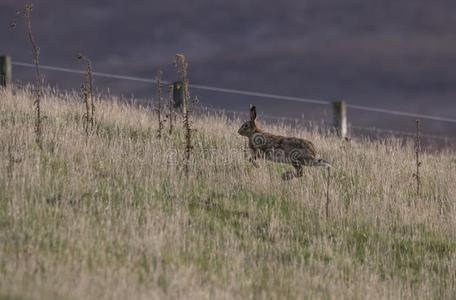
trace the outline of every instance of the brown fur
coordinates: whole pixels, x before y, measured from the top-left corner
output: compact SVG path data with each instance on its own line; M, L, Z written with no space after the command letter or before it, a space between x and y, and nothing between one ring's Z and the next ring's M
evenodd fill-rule
M272 134L265 132L259 128L256 122L256 110L255 106L251 106L250 113L250 120L244 123L240 128L238 134L248 137L248 143L251 154L250 161L257 167L256 159L261 158L280 163L292 164L297 173L287 172L283 175L284 180L302 176L302 166L331 166L326 161L316 158L316 149L312 142L304 139L292 137L286 137Z

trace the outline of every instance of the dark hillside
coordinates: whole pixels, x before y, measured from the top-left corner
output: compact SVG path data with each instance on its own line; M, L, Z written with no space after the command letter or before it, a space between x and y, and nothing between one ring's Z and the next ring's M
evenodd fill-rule
M135 1L128 5L126 1L35 1L36 11L34 22L42 52L44 64L78 67L74 53L80 49L92 57L98 71L151 77L159 67L165 69L165 77L171 78L175 72L168 67L175 52L185 52L191 63L191 82L218 86L329 100L344 99L352 103L455 117L456 113L456 22L456 1L384 1L292 0L279 2L270 0L230 1L203 0L187 2L173 0L167 1ZM0 5L0 34L4 37L0 52L12 53L17 60L30 61L30 52L20 32L11 32L7 26L19 4L12 0L4 1ZM381 115L352 112L352 123L365 126L398 126L406 130L410 121ZM202 94L201 98L205 104L239 109L254 101L260 103L259 99L248 99L224 95ZM319 107L285 104L278 112L273 102L266 101L263 105L265 111L271 114L293 115L323 113ZM134 93L139 96L149 96L153 89L149 86L98 80L99 86L127 94ZM64 87L77 87L75 76L49 74L48 79ZM450 134L456 132L456 127L447 124L429 123L433 133ZM26 80L28 71L16 68L16 78Z

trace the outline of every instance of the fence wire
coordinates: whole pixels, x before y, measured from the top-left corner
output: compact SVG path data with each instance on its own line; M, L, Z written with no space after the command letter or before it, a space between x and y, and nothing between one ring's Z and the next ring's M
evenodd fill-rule
M190 84L189 88L209 91L255 97L269 99L323 105L331 105L332 101L319 100L288 96L244 90L223 88L205 85L194 84ZM450 123L456 124L456 118L400 111L361 105L347 104L347 108L351 109L406 117ZM124 75L115 74L100 72L93 72L93 76L97 77L148 83L156 83L156 79ZM360 130L376 133L382 133L405 136L414 136L414 133L410 132L369 127L355 126L350 126L351 129ZM292 122L296 124L301 124L306 123L310 125L317 124L320 126L329 126L332 124L321 123L297 118L285 117L280 117L268 115L261 115L262 118L272 120L286 122ZM45 65L39 66L44 70L74 74L85 74L84 70ZM216 109L208 107L199 107L205 110L224 114L229 113L235 116L247 115L249 113L226 109ZM421 137L432 139L436 139L456 142L456 138L426 134ZM16 66L28 68L35 68L35 64L13 61L12 64ZM171 81L162 80L162 84L172 84Z

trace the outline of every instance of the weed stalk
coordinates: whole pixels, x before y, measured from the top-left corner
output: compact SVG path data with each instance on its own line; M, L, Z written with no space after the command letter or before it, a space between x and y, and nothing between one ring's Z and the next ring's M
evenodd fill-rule
M329 220L330 210L330 190L331 172L331 168L329 167L327 167L327 175L326 194L326 199L325 210L326 218L327 222Z
M33 34L31 18L33 9L34 7L32 3L27 3L22 10L18 10L16 13L16 17L23 17L25 24L26 31L26 35L31 45L34 64L35 66L35 82L34 94L35 98L33 104L36 112L35 119L35 126L36 142L40 149L42 149L42 121L41 100L43 96L43 84L44 80L41 72L40 65L40 49L37 44L34 34ZM10 27L16 28L16 20L14 20Z
M422 163L420 159L421 147L421 125L420 120L416 120L416 126L415 149L415 157L416 169L414 174L412 175L415 177L416 181L416 192L419 197L421 190L421 181L420 168Z
M164 126L164 122L162 118L163 114L162 113L163 107L162 102L163 98L162 85L162 77L163 73L161 70L157 72L156 79L157 86L156 87L157 106L156 110L158 117L158 126L157 137L160 138L162 137L162 133Z
M173 128L174 124L173 124L175 116L175 110L174 112L175 106L175 104L173 94L173 86L171 83L168 88L168 105L169 110L168 114L169 124L169 134L171 135L173 131Z

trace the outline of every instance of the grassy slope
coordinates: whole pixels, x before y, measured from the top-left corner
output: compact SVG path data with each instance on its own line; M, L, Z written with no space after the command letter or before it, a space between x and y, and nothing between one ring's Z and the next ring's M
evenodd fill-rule
M330 221L324 218L325 174L322 169L306 168L303 179L283 183L279 175L288 167L267 163L255 170L243 157L244 140L235 133L240 122L233 123L219 116L202 117L194 121L196 131L193 172L188 182L183 178L180 164L183 136L179 131L161 140L156 139L154 117L148 111L106 102L97 105L97 132L86 140L81 121L82 106L73 95L48 96L43 109L46 115L44 148L41 152L34 143L31 97L28 92L16 91L15 95L0 93L0 298L81 298L85 299L166 298L338 298L354 299L373 298L456 298L456 198L456 161L451 154L428 154L423 157L423 197L415 197L413 177L413 149L409 144L402 148L397 141L344 143L334 138L280 126L269 129L279 133L305 137L314 141L323 156L335 164L331 189L332 201Z

